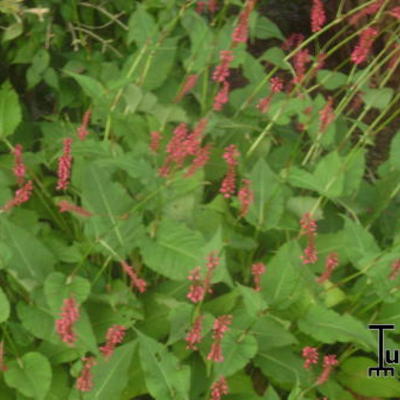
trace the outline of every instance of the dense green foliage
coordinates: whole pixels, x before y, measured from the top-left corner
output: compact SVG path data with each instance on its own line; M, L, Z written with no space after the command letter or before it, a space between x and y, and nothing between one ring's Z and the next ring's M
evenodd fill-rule
M375 0L347 9L343 0L326 10L328 21L292 40L263 10L276 3L232 0L199 2L179 0L111 1L30 1L0 0L0 18L2 30L0 77L0 298L1 350L0 400L147 400L217 400L216 382L226 377L227 393L220 389L223 400L320 399L355 400L365 396L400 399L400 383L394 378L367 378L367 368L376 365L376 334L368 329L368 323L400 323L400 131L396 131L399 118L400 10L391 1L382 1L374 12L364 12ZM392 140L378 165L371 160L371 148L382 134ZM202 327L198 349L187 348L190 333L201 315ZM305 369L303 348L314 347L320 355L317 363ZM387 333L387 348L400 348L396 331ZM248 28L248 40L233 40L239 28ZM323 365L326 355L335 355L338 363ZM221 343L222 361L210 350ZM217 64L227 76L215 77ZM112 327L120 330L120 338L109 332ZM367 27L370 37L360 42ZM185 90L188 79L194 84Z

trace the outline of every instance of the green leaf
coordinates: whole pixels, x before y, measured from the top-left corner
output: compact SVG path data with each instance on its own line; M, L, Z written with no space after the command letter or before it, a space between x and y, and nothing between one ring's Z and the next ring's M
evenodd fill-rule
M369 367L377 367L377 362L371 359L364 357L350 357L343 362L340 367L340 371L337 375L338 381L344 386L349 388L356 393L363 396L385 398L398 398L400 395L400 382L394 377L387 376L383 378L374 376L369 377L367 373Z
M224 363L219 363L214 365L215 373L219 376L223 376L227 377L244 368L257 352L257 341L253 336L248 334L243 337L242 332L230 330L226 333L222 342L222 353L224 357Z
M123 390L126 386L129 378L128 373L133 356L134 351L137 344L136 340L117 347L109 361L105 361L104 359L98 359L98 363L93 368L93 390L83 396L83 400L106 400L119 398Z
M343 196L350 196L358 192L364 173L365 169L365 149L353 149L345 166Z
M76 275L68 277L60 272L52 272L47 278L44 284L44 290L47 302L51 310L58 313L63 305L64 299L71 297L71 296L80 304L84 302L90 293L90 284L88 280Z
M266 273L263 275L261 285L262 290L261 292L268 303L272 306L282 309L287 307L302 295L304 287L302 276L301 263L300 256L302 252L296 241L289 241L280 247L277 252L268 264Z
M363 100L366 106L382 110L386 108L389 104L394 94L394 90L392 88L388 88L384 87L386 88L374 89L368 88L362 95Z
M22 118L20 105L17 93L15 92L10 83L7 81L1 86L0 93L0 138L2 138L12 134L20 123Z
M1 223L0 229L2 240L8 245L12 252L12 256L10 262L6 267L9 273L21 282L25 286L30 289L34 286L42 283L50 272L52 272L55 263L55 259L52 254L31 232L11 223L4 217L0 217Z
M347 75L346 75L341 72L322 69L317 72L317 82L323 85L326 89L330 90L334 90L346 84L348 78Z
M189 36L191 44L191 57L187 57L184 61L186 70L192 73L200 73L210 61L210 56L213 52L213 39L214 41L213 33L210 28L205 19L197 13L191 10L187 10L181 19L181 22L186 31Z
M24 395L36 400L40 400L44 399L50 387L52 376L51 366L46 357L39 353L35 352L31 352L24 355L19 361L15 360L8 363L8 369L4 374L7 385L16 389Z
M189 366L180 366L175 356L162 345L153 339L137 331L139 336L139 349L140 361L143 369L146 382L149 392L155 399L172 400L189 400L190 369Z
M244 303L247 312L249 316L256 317L259 312L267 307L267 304L260 293L251 288L238 284L237 284L239 292L241 293Z
M182 280L186 279L190 271L200 263L203 264L202 255L203 257L202 249L205 245L204 240L198 232L191 230L181 223L178 223L173 220L164 219L160 224L154 241L146 237L141 246L142 253L146 265L153 270L173 280Z
M400 170L400 130L395 133L395 134L392 140L390 148L389 165L393 168L397 170Z
M255 36L260 39L266 39L275 38L283 40L285 40L284 36L276 24L272 22L269 18L263 16L259 16L257 19L256 23L255 32Z
M135 12L131 16L129 20L128 26L127 43L128 45L134 42L141 47L148 41L153 41L157 40L159 34L157 25L152 15L145 11L145 5L139 4Z
M305 316L298 321L298 326L301 331L324 343L347 342L356 343L366 350L374 350L376 346L376 342L365 324L362 323L354 317L348 314L341 315L320 305L314 305L309 310Z
M336 151L333 151L321 159L316 168L314 174L314 176L318 186L319 192L329 198L339 197L343 193L344 177L343 162Z
M251 188L254 193L254 200L249 209L249 211L245 218L259 229L264 231L276 227L284 211L284 203L283 186L279 181L275 173L270 168L263 159L260 158L253 168L250 174Z
M20 22L15 22L7 27L4 31L2 40L5 42L12 40L21 35L23 31L23 24Z
M261 61L266 61L275 65L282 69L287 70L291 69L290 68L290 64L286 61L285 62L285 57L286 55L283 50L277 47L271 47L262 54L259 59Z
M314 197L300 196L295 196L290 198L287 202L287 208L295 214L300 219L305 213L309 213L312 209L313 211L315 206L318 202L318 198ZM313 214L313 218L316 220L319 220L323 218L323 212L320 205L318 205Z
M97 99L102 98L105 94L105 89L102 84L93 78L92 77L79 74L72 72L73 71L64 70L64 72L74 78L81 87L86 94L88 96L92 99Z
M7 320L9 316L10 312L10 305L7 297L2 288L0 286L0 323L1 323Z

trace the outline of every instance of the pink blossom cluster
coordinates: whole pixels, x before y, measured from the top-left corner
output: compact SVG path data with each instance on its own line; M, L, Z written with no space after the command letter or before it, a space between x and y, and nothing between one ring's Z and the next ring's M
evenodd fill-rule
M93 215L90 211L88 211L83 208L69 202L65 200L60 200L57 204L59 208L59 212L72 212L85 217L89 217Z
M151 135L151 141L149 146L151 151L154 153L157 153L160 147L160 142L162 137L161 132L157 131L152 131L150 135Z
M66 190L68 186L72 161L71 148L72 142L72 138L65 138L63 144L63 155L59 158L58 169L58 177L57 190Z
M85 357L81 360L84 362L84 365L78 378L77 377L76 385L76 389L83 392L88 392L92 390L93 386L93 376L91 371L94 365L95 366L96 365L96 361L94 357Z
M277 93L281 92L283 88L283 81L278 77L272 77L270 80L270 86L271 92L269 95L265 97L260 99L256 107L263 113L266 113L272 100L274 94Z
M107 361L110 358L114 352L116 345L120 344L123 340L125 335L126 328L124 326L120 325L113 325L107 330L106 337L106 343L105 345L100 347L100 350Z
M229 326L232 322L232 315L223 315L215 319L213 327L213 342L209 353L206 359L216 362L223 362L224 360L221 343L226 331L229 329Z
M371 27L364 29L360 34L359 41L353 51L351 55L351 60L357 65L363 63L367 58L371 50L371 48L376 37L379 33L378 30Z
M316 385L320 385L326 382L329 378L331 373L334 366L338 365L339 361L336 359L336 355L326 355L323 359L323 370L319 376L316 381ZM304 364L304 368L308 369L313 364L317 364L319 359L319 355L317 349L313 347L308 346L303 348L302 355L305 360Z
M243 11L240 13L239 17L238 22L232 34L232 39L233 43L245 43L248 38L248 27L249 19L250 15L254 8L257 0L247 0L244 7Z
M194 88L196 84L198 79L198 75L196 74L191 74L186 77L186 78L184 83L181 89L177 95L174 100L174 102L178 102L188 93Z
M325 23L326 21L326 16L324 6L322 0L313 0L313 3L311 11L311 28L312 32L316 32L320 30Z
M254 282L255 287L254 288L255 291L260 291L261 289L261 279L262 275L266 272L266 267L263 263L259 262L252 265L251 272L253 276Z
M14 197L10 200L1 208L2 210L7 211L14 207L26 202L30 199L32 193L33 187L32 181L30 179L29 181L25 183L25 185L20 188L16 190Z
M339 264L339 259L337 253L331 253L327 256L325 264L325 269L321 276L318 278L316 278L317 283L322 283L330 279L331 275L333 271Z
M352 15L349 19L349 23L352 25L357 25L361 18L377 13L383 4L385 0L376 0L376 1L372 3L366 7Z
M174 131L171 139L167 145L166 150L168 155L165 160L159 171L160 176L167 177L170 175L172 166L174 165L179 168L182 168L187 157L192 157L191 164L184 176L187 177L193 175L197 170L205 165L209 158L211 147L210 145L201 146L202 136L209 120L203 117L194 128L192 132L189 132L186 124L184 123L179 124Z
M249 179L243 179L242 182L243 185L238 192L238 198L240 205L240 212L238 216L243 217L248 214L249 209L254 200L254 194L250 187L251 183Z
M122 267L124 272L128 275L131 280L131 285L132 289L134 287L141 293L145 292L145 291L148 285L146 281L140 278L139 278L137 273L133 268L132 266L128 265L125 261L121 261L120 263Z
M305 213L301 219L300 224L302 229L301 234L307 236L308 240L308 244L304 251L304 255L300 256L303 261L303 264L310 264L308 263L314 264L318 259L315 245L316 231L317 226L315 221L309 213Z
M60 339L68 345L73 346L77 339L76 335L73 329L74 325L79 318L79 312L77 303L73 297L68 298L64 299L62 310L60 314L60 318L56 320L55 327L56 327L56 331L60 337Z
M192 329L190 330L185 338L185 340L187 343L186 349L197 350L197 344L201 342L202 338L201 333L204 316L200 315L195 319L195 320L193 324Z
M333 107L333 98L330 96L327 101L325 105L319 113L320 117L320 134L323 134L329 126L334 120L335 119L335 115Z
M17 179L17 183L20 185L24 184L26 169L25 164L24 164L22 155L23 151L23 149L22 145L18 144L14 148L13 152L14 156L14 163L13 172Z
M193 269L189 274L188 278L192 283L189 288L189 292L186 297L194 303L198 303L202 301L207 293L212 293L211 284L211 280L214 269L219 265L219 259L213 252L208 255L206 266L207 270L206 275L204 279L202 279L200 274L201 268L198 266Z
M87 129L92 113L92 112L89 108L84 114L80 125L77 130L77 133L78 137L81 141L84 140L89 133L88 129Z
M211 396L210 400L219 400L223 397L221 396L224 395L228 394L228 385L226 380L223 376L211 385Z
M234 194L236 186L236 167L238 163L237 159L240 154L238 150L236 145L232 144L225 148L223 156L227 165L228 169L226 174L222 182L221 186L220 191L225 198L229 198Z

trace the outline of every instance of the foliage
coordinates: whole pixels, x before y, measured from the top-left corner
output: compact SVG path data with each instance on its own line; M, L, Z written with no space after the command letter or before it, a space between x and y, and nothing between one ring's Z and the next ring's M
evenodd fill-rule
M376 361L376 339L368 323L397 323L400 273L400 132L393 127L400 114L398 84L400 40L399 8L391 1L372 1L347 8L342 2L310 1L305 8L311 25L302 34L284 31L256 0L197 1L169 0L94 2L61 1L29 2L0 0L1 41L0 124L0 319L2 334L0 345L0 399L75 400L126 400L305 399L356 400L359 396L400 397L400 387L395 378L366 378L367 370ZM371 160L371 150L377 137L394 136L378 168ZM398 348L398 336L388 331L387 345Z

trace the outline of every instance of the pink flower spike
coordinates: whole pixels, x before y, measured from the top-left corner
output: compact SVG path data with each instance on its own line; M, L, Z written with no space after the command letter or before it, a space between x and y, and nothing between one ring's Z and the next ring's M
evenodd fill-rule
M228 394L228 387L226 379L222 376L219 380L213 383L211 387L211 396L210 400L220 400L222 396Z
M261 98L258 103L256 107L260 112L264 114L268 111L272 98L271 94L270 96L269 94L268 96Z
M182 88L177 95L174 100L174 102L178 102L188 93L194 88L196 84L198 79L198 75L196 74L190 74L192 75L188 75Z
M234 44L239 43L246 43L248 36L248 29L249 17L255 6L256 0L247 0L245 4L244 9L239 16L238 22L232 34L232 40Z
M26 202L30 199L32 192L33 188L32 181L30 180L23 186L15 192L14 198L7 202L1 209L5 211L7 211L14 207Z
M213 338L214 340L211 346L211 349L206 359L216 362L223 362L224 358L222 352L221 342L225 333L229 328L228 326L232 323L232 315L222 315L214 320L213 331Z
M339 363L337 359L336 360L336 355L326 355L324 358L323 364L323 368L324 368L321 374L318 378L316 382L317 385L320 385L326 382L329 378L333 368L335 366Z
M17 179L17 183L21 186L24 182L24 181L26 170L25 164L24 164L22 155L23 149L22 145L18 144L14 148L13 152L14 156L14 163L13 172Z
M146 281L138 277L137 273L133 268L132 266L128 265L125 261L121 261L120 263L122 267L124 272L130 277L131 281L131 285L132 289L134 287L141 293L145 292L148 285Z
M200 275L200 267L195 267L190 273L187 279L193 282L189 289L189 292L186 297L194 303L198 303L201 302L204 298L206 291L204 287L204 285Z
M260 262L261 263L256 263L252 265L251 272L253 276L255 286L254 289L256 291L260 291L261 289L261 285L260 287L261 281L261 276L265 273L266 269L266 268L264 264Z
M270 85L272 93L278 93L282 91L283 87L283 82L281 78L277 77L272 77L270 80Z
M327 102L323 108L319 113L320 117L320 134L323 134L329 126L334 120L335 118L335 114L332 106L333 102L333 98L329 97Z
M394 9L389 10L389 12L388 13L395 18L400 20L400 6L396 7L392 8Z
M185 339L187 343L186 349L197 350L198 350L197 346L196 345L201 342L202 338L201 333L204 316L199 315L196 319L191 330L188 333Z
M338 266L339 262L338 255L335 253L331 253L327 256L325 266L325 270L322 275L318 278L316 278L316 282L321 284L327 280L331 278L330 277L334 269Z
M217 111L221 111L224 104L226 104L229 100L229 92L230 86L228 82L224 80L222 88L219 91L214 98L213 109L213 110Z
M93 214L83 208L73 204L69 203L68 201L62 200L57 203L60 212L72 212L85 217L89 217L93 216Z
M301 217L300 224L302 229L301 234L304 235L314 235L316 232L317 226L316 221L311 217L313 216L309 213L305 213L302 218Z
M351 60L357 65L363 63L367 58L369 54L374 41L376 37L379 33L376 29L370 27L363 30L360 35L358 44L353 51L351 55Z
M352 15L349 19L349 24L352 25L356 25L359 21L363 17L377 13L383 4L385 0L376 0L376 1L359 11Z
M106 343L105 345L100 347L100 350L107 361L110 358L114 352L116 345L122 343L123 339L125 335L126 328L124 326L120 325L113 325L107 330L106 337Z
M393 262L391 267L391 271L389 275L389 279L391 280L395 280L399 274L400 272L400 258Z
M313 3L311 11L311 22L312 32L316 32L320 30L325 23L326 21L326 16L323 3L322 0L313 0Z
M162 137L161 132L157 131L152 131L150 135L151 135L151 141L149 146L151 151L154 153L157 153L158 149L159 150L161 138Z
M212 75L212 79L213 81L222 83L226 81L229 76L229 65L233 60L234 59L232 51L228 50L224 50L220 51L220 64L216 66L214 70Z
M234 194L236 186L235 182L236 178L236 170L235 168L238 162L237 159L240 154L236 146L232 144L226 147L223 156L228 166L228 170L226 175L221 185L220 191L225 198L230 198Z
M195 157L192 161L192 163L187 171L184 176L189 177L193 175L196 171L204 166L208 161L210 157L211 144L208 144L202 148L198 149L195 155Z
M307 346L308 347L304 347L302 353L303 358L305 358L304 367L306 369L310 368L311 364L317 364L319 357L319 355L317 349L313 347Z
M72 139L70 138L65 138L63 144L64 148L63 149L63 155L59 158L58 169L58 177L57 190L63 190L67 189L69 182L70 172L72 161L71 151Z
M254 194L250 187L251 183L249 179L243 179L242 182L243 186L240 189L238 193L238 197L240 204L240 211L239 215L241 218L245 216L248 212L250 207L254 200Z
M76 385L76 389L83 392L88 392L92 390L93 386L93 378L91 370L96 364L96 360L92 357L83 357L84 365L79 377L77 378Z
M303 264L312 264L316 263L318 259L317 252L315 245L314 240L310 239L309 240L308 244L304 251L304 255L300 256L303 262Z
M87 129L92 113L93 112L89 109L84 113L81 124L78 128L77 131L78 136L81 141L84 140L89 133L88 129Z
M73 330L73 326L79 318L79 313L78 306L74 298L70 297L71 298L64 299L62 310L60 314L60 318L56 320L55 324L56 326L56 330L60 337L60 339L70 346L74 345L77 339L75 332Z

